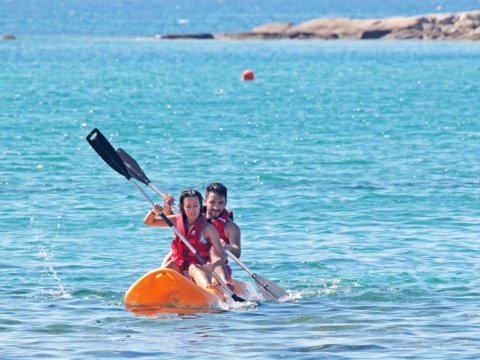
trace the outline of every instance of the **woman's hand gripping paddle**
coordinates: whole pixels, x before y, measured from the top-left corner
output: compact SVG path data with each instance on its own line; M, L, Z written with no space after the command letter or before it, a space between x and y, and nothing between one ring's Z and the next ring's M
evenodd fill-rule
M136 184L122 159L110 143L99 130L95 128L86 138L87 141L102 159L114 170L131 182L133 186L134 186L152 207L154 203L144 191ZM206 260L202 257L177 228L173 224L165 214L161 213L160 216L189 249L197 258L202 264L206 264ZM234 301L241 302L245 302L246 300L240 297L233 292L214 271L211 274L222 287L224 292L231 297Z
M253 272L232 253L227 250L226 253L232 259L253 278L259 288L260 291L265 298L269 300L277 300L285 297L288 295L286 291L271 281L262 277L261 277ZM137 161L124 150L118 147L117 152L123 161L128 170L129 174L136 179L149 187L158 194L163 197L164 194L157 188L153 185ZM176 207L177 211L178 207Z

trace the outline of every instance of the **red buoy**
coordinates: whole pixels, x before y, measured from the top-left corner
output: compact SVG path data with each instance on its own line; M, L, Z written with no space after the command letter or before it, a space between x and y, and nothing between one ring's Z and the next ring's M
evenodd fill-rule
M244 71L242 75L242 80L248 80L246 81L254 80L254 74L252 70L248 69Z

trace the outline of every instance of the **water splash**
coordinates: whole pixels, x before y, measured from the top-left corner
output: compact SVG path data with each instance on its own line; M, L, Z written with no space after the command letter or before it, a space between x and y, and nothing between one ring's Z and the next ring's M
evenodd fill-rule
M224 311L240 310L244 310L254 308L258 306L259 302L262 298L261 294L258 292L253 284L247 282L243 284L245 285L244 292L246 293L241 295L248 301L242 302L237 302L230 299L227 302L221 301L218 304L220 309Z
M43 258L44 264L45 270L46 268L48 274L54 279L58 286L58 291L50 291L50 295L57 297L61 297L67 299L71 299L72 297L70 293L65 289L57 272L55 269L53 264L51 260L54 252L54 247L50 255L43 244L41 244L39 254Z
M39 251L38 255L42 258L44 266L46 270L48 275L55 281L59 288L56 290L51 289L48 294L55 297L59 297L63 298L68 299L72 298L71 294L65 289L57 272L53 264L52 260L55 248L53 244L51 247L51 252L49 253L45 244L43 238L35 226L35 219L32 215L29 220L29 227L34 233L33 238L35 243L39 242ZM59 224L56 225L59 227Z

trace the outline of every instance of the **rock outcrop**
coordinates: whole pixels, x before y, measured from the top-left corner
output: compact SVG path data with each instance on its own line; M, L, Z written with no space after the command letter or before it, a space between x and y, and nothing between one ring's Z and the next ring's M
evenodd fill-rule
M274 23L266 24L245 32L229 32L210 34L194 34L186 35L176 34L155 36L159 39L219 39L238 40L261 39L348 39L352 40L373 39L398 40L480 40L480 11L470 11L470 12L430 14L410 17L395 17L372 19L326 18L315 19L300 24L282 23Z
M321 18L308 21L297 25L288 23L273 23L260 26L246 32L226 33L214 34L214 38L219 39L373 39L404 40L408 39L427 40L480 40L480 11L443 14L432 14L410 17L394 17L378 19Z

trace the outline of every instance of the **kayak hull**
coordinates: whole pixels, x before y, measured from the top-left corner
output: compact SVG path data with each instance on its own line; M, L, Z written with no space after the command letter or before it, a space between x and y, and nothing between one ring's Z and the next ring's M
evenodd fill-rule
M134 313L153 314L163 312L184 312L217 311L221 309L221 303L228 300L226 296L216 288L206 289L200 287L190 280L173 270L165 268L160 268L151 271L143 276L132 285L126 293L124 298L125 306ZM235 292L241 297L245 298L251 295L251 290L249 284L238 280L234 280Z

